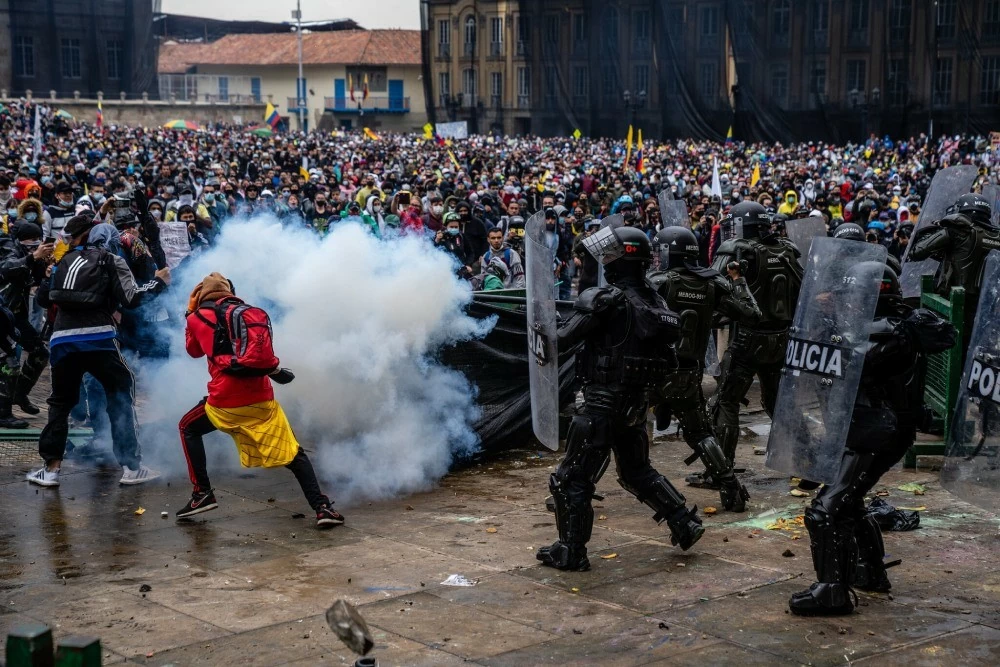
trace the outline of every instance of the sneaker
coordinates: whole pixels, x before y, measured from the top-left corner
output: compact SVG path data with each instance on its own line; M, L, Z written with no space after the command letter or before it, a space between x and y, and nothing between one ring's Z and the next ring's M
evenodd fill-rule
M40 409L35 405L31 401L27 395L14 397L13 403L24 413L32 416L40 414Z
M59 471L49 472L46 467L43 467L36 471L30 473L25 477L30 483L45 487L54 487L59 485Z
M210 489L206 492L200 493L194 492L185 507L176 512L176 519L182 519L218 508L218 505L213 490Z
M316 517L316 524L318 528L326 528L344 524L345 518L330 505L324 505L317 510Z
M0 429L27 429L29 426L28 422L12 416L8 416L6 417L0 418Z
M123 474L120 480L120 484L125 485L135 485L144 483L160 477L160 474L141 464L137 470L133 470L126 466L123 469Z

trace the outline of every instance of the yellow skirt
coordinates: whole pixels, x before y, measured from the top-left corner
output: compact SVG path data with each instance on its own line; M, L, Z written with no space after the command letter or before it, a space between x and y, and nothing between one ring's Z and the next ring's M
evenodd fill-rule
M210 422L220 431L227 433L233 438L240 453L240 459L242 467L274 467L288 465L297 454L299 446L284 412L276 400L234 408L220 408L205 404L205 411Z

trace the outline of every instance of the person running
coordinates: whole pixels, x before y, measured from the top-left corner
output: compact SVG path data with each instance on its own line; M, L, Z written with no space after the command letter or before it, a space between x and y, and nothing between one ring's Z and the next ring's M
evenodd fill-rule
M271 345L270 320L263 310L248 305L236 297L232 282L219 273L212 273L196 286L189 299L185 340L187 353L194 358L207 357L209 373L208 396L186 414L179 422L180 437L194 490L188 503L175 514L178 519L185 519L218 507L208 475L203 436L217 430L227 433L235 440L243 467L287 467L295 476L316 516L316 527L326 528L345 523L344 517L332 507L332 501L322 493L311 462L297 441L283 410L274 397L272 381L285 384L295 379L290 370L280 367ZM267 330L250 337L240 338L254 328Z

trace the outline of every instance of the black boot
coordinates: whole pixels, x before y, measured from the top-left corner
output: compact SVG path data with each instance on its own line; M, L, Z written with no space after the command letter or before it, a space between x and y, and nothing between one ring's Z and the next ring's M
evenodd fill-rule
M884 561L885 552L880 528L873 516L867 514L855 523L855 536L858 547L858 564L854 574L853 585L857 588L869 592L888 593L891 589L891 583L888 578Z
M853 612L856 600L856 596L849 586L843 584L813 583L808 590L793 594L789 602L789 609L793 614L803 616L824 616L847 615Z
M40 409L35 405L31 401L27 394L15 395L13 402L20 410L26 414L34 416L40 414Z
M792 595L789 602L789 609L793 614L807 616L829 616L850 614L856 605L856 597L849 584L853 578L858 555L853 522L848 518L838 518L831 515L814 501L814 505L805 511L805 523L810 536L812 555L818 581L807 590Z
M688 510L685 506L679 509L666 520L671 531L671 543L685 551L692 547L702 536L705 531L701 520L697 515L697 505Z
M536 553L536 559L541 561L543 565L566 571L587 571L591 568L587 554L587 549L585 545L567 545L560 541L556 541L552 546L540 548Z
M750 497L749 493L743 485L734 477L728 483L724 483L720 490L721 501L724 508L728 511L738 513L743 513L746 509L746 504Z

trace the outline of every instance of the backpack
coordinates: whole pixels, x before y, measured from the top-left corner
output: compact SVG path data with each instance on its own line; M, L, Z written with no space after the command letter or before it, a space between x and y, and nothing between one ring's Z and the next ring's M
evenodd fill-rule
M273 350L273 332L269 317L263 309L249 305L236 298L223 298L212 306L204 306L195 311L196 316L214 329L212 359L223 368L223 372L231 375L245 377L266 377L278 367L279 361ZM210 308L214 311L217 320L213 322L201 314L201 310Z
M51 300L59 306L68 310L84 310L107 306L111 297L111 279L109 270L110 254L102 249L94 247L89 247L78 250L72 250L62 258L53 274L49 295Z

